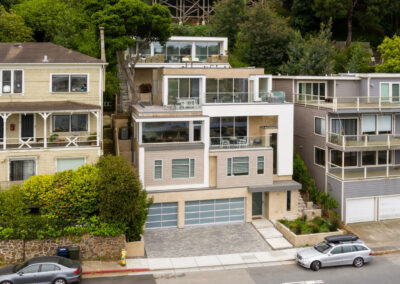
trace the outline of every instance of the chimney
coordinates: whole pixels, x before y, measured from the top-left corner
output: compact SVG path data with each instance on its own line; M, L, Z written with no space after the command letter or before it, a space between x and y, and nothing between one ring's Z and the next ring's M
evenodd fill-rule
M106 62L105 48L104 37L104 27L100 27L99 30L100 28L100 34L101 50L101 60L104 62Z
M48 63L48 56L46 55L44 55L44 57L42 61L44 63Z

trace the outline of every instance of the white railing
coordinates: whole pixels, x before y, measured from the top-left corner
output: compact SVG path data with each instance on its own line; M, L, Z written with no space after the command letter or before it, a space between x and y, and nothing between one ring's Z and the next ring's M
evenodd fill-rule
M214 137L210 137L210 149L230 149L251 148L257 148L272 147L271 142L271 135L264 135L262 136L234 136Z
M340 146L344 148L350 147L385 147L389 148L393 146L400 146L400 135L388 134L370 135L364 134L366 135L342 135L334 133L327 133L328 137L328 142Z
M0 145L4 147L0 147L0 151L5 150L23 150L36 149L51 148L60 147L64 148L85 147L94 147L99 146L100 143L97 136L95 135L80 136L70 135L60 136L62 135L50 135L46 139L43 137L37 137L15 138L7 138L5 145L3 139L0 140Z
M370 97L362 96L364 97L331 97L319 98L318 95L299 94L295 94L295 103L301 104L308 105L331 108L334 110L341 109L358 109L378 108L376 109L388 108L396 106L400 107L400 97Z
M375 165L356 167L344 167L328 162L328 173L333 176L342 180L353 180L372 179L392 177L400 177L400 165L391 164L379 165Z

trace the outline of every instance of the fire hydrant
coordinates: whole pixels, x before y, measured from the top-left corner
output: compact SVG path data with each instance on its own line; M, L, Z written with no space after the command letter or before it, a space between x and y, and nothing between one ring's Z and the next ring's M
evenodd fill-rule
M126 264L126 257L127 251L124 249L122 249L121 252L121 260L120 264L123 266L127 265Z

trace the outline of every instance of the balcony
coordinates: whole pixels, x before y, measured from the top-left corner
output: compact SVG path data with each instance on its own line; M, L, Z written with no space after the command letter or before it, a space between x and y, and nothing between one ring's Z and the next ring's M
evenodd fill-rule
M374 179L383 178L400 177L400 165L395 165L391 164L387 165L372 166L356 167L341 167L332 163L328 163L329 166L328 173L332 176L339 179L344 181L353 180Z
M265 135L263 136L240 136L214 137L210 137L210 150L220 150L239 149L260 148L273 147L271 143L271 135Z
M400 136L392 134L368 135L342 135L334 133L328 133L328 142L337 146L340 146L344 151L347 147L351 149L354 148L383 147L389 149L393 147L400 147Z
M4 139L0 139L0 151L13 150L31 150L36 149L59 148L67 148L90 147L98 147L100 144L99 136L98 138L97 135L78 136L72 135L67 135L63 136L54 134L47 138L41 137L7 138L5 142Z
M383 98L379 97L325 97L323 100L316 95L300 94L295 94L295 103L331 109L336 112L339 109L354 109L358 111L361 109L377 109L379 110L387 108L400 108L400 97L387 97Z
M258 98L252 97L251 93L247 92L206 92L206 103L222 103L220 104L229 103L229 104L236 103L286 103L285 96L286 98L285 92L279 91L273 91L269 93L260 93Z

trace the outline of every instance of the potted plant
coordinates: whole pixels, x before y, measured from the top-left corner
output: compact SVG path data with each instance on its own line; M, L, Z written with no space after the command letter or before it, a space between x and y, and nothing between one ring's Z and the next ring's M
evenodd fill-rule
M97 141L97 134L96 132L92 132L88 138L87 137L87 141L91 144L89 145L96 145Z
M58 138L60 136L56 133L52 133L54 134L50 135L49 139L49 143L50 141L51 143L56 141Z

